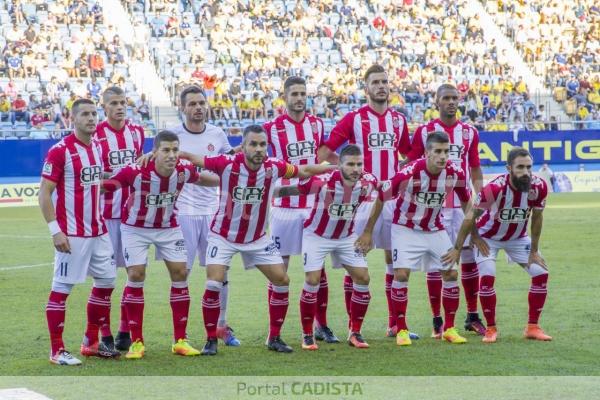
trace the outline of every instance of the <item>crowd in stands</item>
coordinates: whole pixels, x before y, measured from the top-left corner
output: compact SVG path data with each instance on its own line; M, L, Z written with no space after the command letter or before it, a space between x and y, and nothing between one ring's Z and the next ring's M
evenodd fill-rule
M525 60L539 76L545 76L546 84L553 89L555 98L560 101L564 101L567 114L575 117L581 128L594 124L597 128L596 122L586 122L600 120L600 3L594 0L581 0L571 1L551 0L503 1L486 1L486 9L495 17L495 21L514 42Z
M96 0L61 0L46 2L35 0L0 1L0 48L2 52L0 59L0 126L4 136L40 138L57 137L71 128L69 115L72 102L78 98L89 98L99 103L101 92L109 85L117 85L124 89L131 106L130 115L139 119L149 119L149 108L145 99L137 94L135 88L128 80L128 63L144 56L138 49L125 46L113 25L105 23L104 12Z

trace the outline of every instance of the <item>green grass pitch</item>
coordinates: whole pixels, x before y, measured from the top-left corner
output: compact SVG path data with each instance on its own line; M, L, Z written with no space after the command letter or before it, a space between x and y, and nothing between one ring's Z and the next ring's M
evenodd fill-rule
M234 260L230 276L229 320L242 342L242 348L230 348L220 345L217 357L182 358L170 354L172 328L168 298L169 281L166 267L153 261L148 269L145 293L146 302L145 319L146 357L139 361L87 359L81 367L72 368L52 366L48 362L49 342L44 311L52 275L53 248L47 229L37 208L0 208L0 360L0 375L197 375L453 375L600 375L600 369L600 314L597 295L600 288L598 276L600 194L551 194L545 214L541 249L550 267L549 295L541 321L543 328L556 339L549 343L526 341L521 337L527 316L528 275L516 266L507 266L501 253L497 276L499 343L484 346L478 337L467 333L469 344L455 346L428 338L431 321L423 274L413 273L410 284L408 322L412 330L423 336L409 348L398 348L393 339L384 338L387 310L383 289L383 255L379 250L369 254L372 300L362 331L372 348L358 351L344 343L334 345L322 344L318 352L302 352L300 346L299 299L303 278L299 256L294 258L290 267L290 306L283 332L284 339L296 349L292 355L275 354L267 351L264 344L267 325L266 280L258 271L243 271L238 255ZM91 282L75 287L68 301L65 340L68 349L77 354L85 325L85 305ZM188 330L192 344L201 347L205 341L200 306L205 279L203 270L196 266L190 278L192 304ZM329 269L330 302L329 313L330 326L341 338L345 338L346 319L343 302L342 271ZM125 280L124 271L119 271L118 286L113 297L112 330L117 328L120 293ZM464 299L462 295L457 322L464 320Z

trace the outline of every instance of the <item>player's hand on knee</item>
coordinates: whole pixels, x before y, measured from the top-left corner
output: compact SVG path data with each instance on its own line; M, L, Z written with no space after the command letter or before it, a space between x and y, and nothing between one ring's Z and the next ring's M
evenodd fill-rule
M57 251L64 253L70 253L71 251L70 244L67 237L63 232L59 232L53 236L53 244Z
M486 241L480 237L472 237L471 240L471 246L477 248L480 254L485 257L489 256L489 247Z
M453 247L445 254L441 257L441 261L443 265L451 265L458 262L460 258L460 250L457 249Z
M148 152L150 153L146 153L139 157L136 161L137 165L144 167L146 167L148 163L154 159L156 157L155 156L154 152Z
M543 257L538 253L540 252L530 252L530 253L528 261L528 267L529 267L533 264L537 264L539 265L546 270L548 270L548 268Z

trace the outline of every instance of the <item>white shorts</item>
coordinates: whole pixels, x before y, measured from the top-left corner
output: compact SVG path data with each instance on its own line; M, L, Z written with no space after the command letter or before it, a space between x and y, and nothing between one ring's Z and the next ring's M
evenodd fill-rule
M375 224L372 237L375 247L387 250L391 250L391 230L395 201L388 201L384 203L382 212ZM363 232L370 215L372 209L374 205L374 201L370 201L368 202L363 202L359 207L356 213L354 221L354 233L359 237Z
M391 229L392 237L392 251L393 269L404 268L415 270L423 270L427 272L432 271L451 270L456 268L455 264L444 266L441 261L441 257L449 251L453 246L445 230L440 231L430 232L418 231L401 225L393 224Z
M87 276L91 276L95 278L116 278L116 269L112 246L108 234L104 234L100 236L91 238L71 237L67 237L71 248L71 253L64 253L55 251L54 280L56 282L71 284L81 283L85 282Z
M308 208L290 208L272 207L270 214L270 228L271 238L279 250L282 256L299 255L302 250L302 235L304 222L310 215L312 209Z
M126 265L123 255L122 243L120 225L121 227L121 223L120 219L106 219L105 222L113 249L117 268L124 268Z
M502 248L512 261L521 264L528 264L531 246L531 238L527 236L521 238L505 241L500 241L484 238L483 238L489 247L489 255L486 257L480 254L478 250L474 248L475 257L477 264L479 264L485 261L490 260L495 261L499 250Z
M276 246L269 237L265 235L253 243L241 244L230 242L221 236L211 231L208 236L208 243L206 257L206 261L207 265L215 264L220 265L230 266L232 257L239 252L241 256L245 269L249 269L254 268L258 265L267 265L284 264L281 256Z
M447 233L452 243L455 243L462 224L464 220L464 213L461 207L456 208L443 208L442 213L442 222ZM470 239L470 235L468 235L464 242L464 246L461 252L461 261L464 263L474 263L475 261L473 250L469 247Z
M185 243L187 254L187 269L191 271L197 254L199 263L202 268L206 265L206 257L207 239L213 217L212 215L200 215L196 216L188 215L178 215L178 222L180 226ZM157 247L155 256L156 260L162 260L165 258Z
M148 259L148 250L150 245L154 244L156 248L164 258L165 260L173 262L187 262L187 253L182 233L180 227L155 229L151 228L140 228L122 224L121 227L123 247L123 253L127 267L138 265L147 265Z
M354 234L342 239L328 239L317 235L310 231L305 230L302 238L303 247L302 251L304 267L304 272L317 271L322 269L327 255L331 254L333 268L340 268L344 266L357 267L367 267L367 262L362 252L357 252L354 245L357 238Z

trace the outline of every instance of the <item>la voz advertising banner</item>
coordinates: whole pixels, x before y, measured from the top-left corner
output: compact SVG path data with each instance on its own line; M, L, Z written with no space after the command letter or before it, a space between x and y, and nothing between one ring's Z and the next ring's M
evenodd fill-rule
M583 131L521 131L517 133L509 132L480 132L479 153L483 166L504 165L508 153L513 146L523 146L530 150L536 164L546 162L550 164L573 163L600 163L600 130L587 130ZM1 140L0 145L0 177L39 176L46 153L57 140ZM234 147L241 142L241 137L230 137L230 142ZM152 140L148 139L145 144L145 151L149 151L152 147Z

